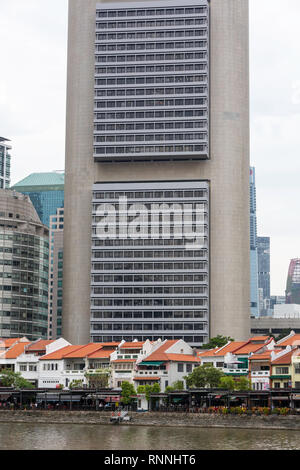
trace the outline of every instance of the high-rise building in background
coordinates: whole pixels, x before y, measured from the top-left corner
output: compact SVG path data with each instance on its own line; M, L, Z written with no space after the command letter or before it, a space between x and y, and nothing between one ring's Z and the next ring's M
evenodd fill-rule
M64 172L51 172L47 173L35 173L30 175L12 187L17 191L29 196L40 218L45 225L49 227L50 231L49 270L49 298L48 307L49 311L48 318L48 335L49 339L60 337L62 333L61 329L62 317L62 289L59 284L62 284L62 270L59 266L62 264L63 248L64 204Z
M49 232L48 228L42 224L28 196L23 195L14 191L1 189L0 194L0 338L7 338L25 336L29 339L47 338L48 314L48 294Z
M249 67L248 0L231 0L149 1L106 3L95 0L69 0L69 27L64 252L63 334L70 342L83 344L92 338L102 340L188 337L188 342L196 346L219 334L233 336L237 341L248 338L250 330L249 197ZM198 220L194 218L198 205L202 212L201 242L193 246L178 234L179 218L191 235ZM164 215L171 210L171 231L167 237L160 217L156 225L151 223L156 236L149 236L149 214L153 206ZM96 231L106 217L102 207L108 213L106 240ZM187 207L190 212L185 220L179 212ZM137 237L137 217L140 224L140 232Z
M56 339L62 336L62 313L63 291L63 244L64 222L64 208L58 208L56 214L50 217L50 227L49 238L50 242L49 261L49 306L48 329L48 335L49 339Z
M35 173L30 175L16 184L12 188L21 193L29 196L35 208L42 223L49 227L50 221L50 216L55 215L58 208L64 208L64 172L50 172L48 173Z
M290 262L288 273L286 288L286 304L300 304L300 259L292 259Z
M270 305L270 242L270 237L257 237L258 266L258 286L261 291L260 302L260 315L265 315L271 306Z
M0 137L0 189L5 189L9 188L10 184L11 170L11 157L10 152L12 148L8 142L10 142L10 140L3 137Z
M258 264L257 241L257 228L256 205L256 189L255 172L255 168L251 166L250 171L250 296L251 312L251 316L259 316L259 302L258 279Z

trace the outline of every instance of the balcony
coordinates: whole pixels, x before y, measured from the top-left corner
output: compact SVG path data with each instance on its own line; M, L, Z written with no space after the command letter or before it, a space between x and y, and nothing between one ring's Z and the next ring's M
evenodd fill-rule
M249 371L247 367L247 369L229 368L223 368L223 373L226 375L235 375L237 376L242 375L248 375Z
M251 377L270 377L270 371L251 371Z

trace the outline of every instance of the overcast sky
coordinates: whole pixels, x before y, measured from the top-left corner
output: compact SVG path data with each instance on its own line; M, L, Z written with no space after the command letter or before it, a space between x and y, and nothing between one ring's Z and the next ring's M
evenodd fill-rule
M250 0L250 58L251 80L251 164L256 166L258 235L271 237L271 290L273 295L284 295L289 259L300 256L300 45L300 0ZM12 183L17 182L32 172L64 170L67 32L67 0L0 0L0 135L10 138L13 144Z

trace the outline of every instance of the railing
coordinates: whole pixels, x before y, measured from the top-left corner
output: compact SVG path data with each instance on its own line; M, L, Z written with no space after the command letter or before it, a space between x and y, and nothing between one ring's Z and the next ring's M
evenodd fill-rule
M251 371L251 376L255 377L256 376L270 377L270 371Z
M234 369L228 368L223 368L223 373L228 374L237 374L235 375L244 374L248 374L249 372L249 370L248 369L244 369L232 368Z

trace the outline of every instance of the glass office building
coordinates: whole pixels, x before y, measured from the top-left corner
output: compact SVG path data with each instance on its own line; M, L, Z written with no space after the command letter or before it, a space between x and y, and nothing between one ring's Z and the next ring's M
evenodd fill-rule
M32 341L41 338L47 339L48 299L49 239L49 229L41 223L33 206L28 196L9 190L0 190L0 337L7 338L25 336Z
M29 196L35 208L42 223L49 227L50 225L50 216L55 215L58 208L64 208L64 173L60 172L53 172L51 173L38 173L32 174L27 177L13 186L15 190Z

